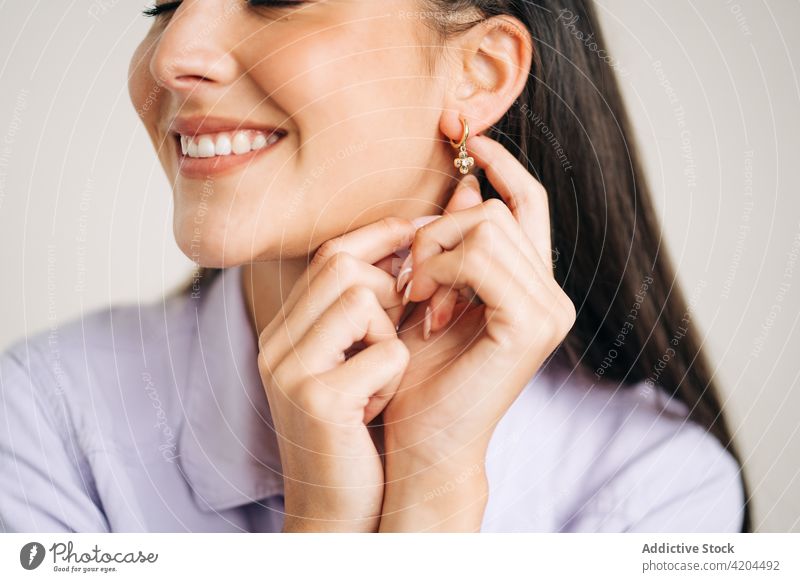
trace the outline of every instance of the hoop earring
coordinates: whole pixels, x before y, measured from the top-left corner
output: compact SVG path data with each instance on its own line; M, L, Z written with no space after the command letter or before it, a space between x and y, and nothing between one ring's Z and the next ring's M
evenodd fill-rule
M469 128L467 120L463 117L460 117L463 127L463 135L461 141L457 143L451 139L450 142L451 146L459 149L458 157L454 159L454 166L459 169L460 173L464 175L468 174L471 168L474 164L474 159L468 155L466 147L466 142L469 135Z

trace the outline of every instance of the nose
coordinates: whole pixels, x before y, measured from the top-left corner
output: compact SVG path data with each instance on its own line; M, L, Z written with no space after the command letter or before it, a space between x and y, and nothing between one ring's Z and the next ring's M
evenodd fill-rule
M240 75L239 66L231 49L237 43L236 36L226 34L235 15L226 11L225 2L210 2L206 0L184 0L175 11L160 36L150 62L150 71L157 83L182 97L214 90L230 84Z

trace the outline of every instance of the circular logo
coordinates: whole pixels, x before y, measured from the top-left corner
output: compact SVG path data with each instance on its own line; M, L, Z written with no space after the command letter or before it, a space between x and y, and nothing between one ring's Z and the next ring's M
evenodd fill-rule
M32 570L41 565L45 557L45 549L43 545L37 542L30 542L23 546L20 552L20 562L23 568L27 570Z

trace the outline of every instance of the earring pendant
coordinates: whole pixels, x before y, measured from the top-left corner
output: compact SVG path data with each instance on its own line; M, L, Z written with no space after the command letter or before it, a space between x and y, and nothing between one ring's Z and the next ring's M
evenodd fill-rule
M466 142L469 135L469 127L466 119L462 117L460 119L463 126L463 133L462 138L459 143L454 142L451 140L450 142L453 147L459 149L458 157L454 158L454 166L459 169L460 173L463 175L469 174L470 169L474 164L474 159L467 154Z

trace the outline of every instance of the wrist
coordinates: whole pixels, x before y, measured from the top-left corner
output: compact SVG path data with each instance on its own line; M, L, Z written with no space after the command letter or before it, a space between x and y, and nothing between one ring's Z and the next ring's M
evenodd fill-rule
M350 520L338 520L312 519L286 515L281 531L283 533L368 533L377 531L378 519Z
M427 458L408 453L388 453L386 459L386 479L380 531L479 531L488 496L488 484L485 472L485 456L472 454L441 459L431 463Z
M295 512L287 507L281 532L286 533L308 533L312 532L321 533L362 533L377 532L380 516L378 515L360 518L354 517L338 517L311 512Z
M284 515L283 532L339 532L343 533L374 532L378 530L383 492L383 484L355 488L348 484L337 485L333 484L319 485L306 482L301 484L284 476Z

